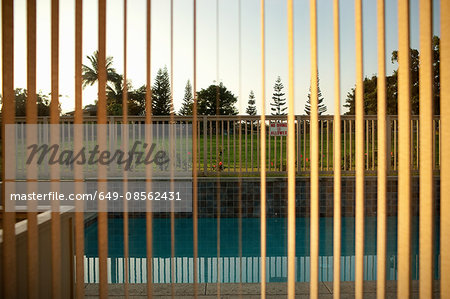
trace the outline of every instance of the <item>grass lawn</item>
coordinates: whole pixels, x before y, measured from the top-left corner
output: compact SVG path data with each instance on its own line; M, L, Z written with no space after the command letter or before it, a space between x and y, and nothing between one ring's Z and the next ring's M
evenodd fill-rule
M205 170L210 173L217 171L218 165L222 162L222 171L224 175L228 172L241 172L245 173L258 172L260 164L260 138L254 129L252 135L249 129L246 135L244 131L240 134L227 134L215 135L210 132L205 136L202 131L198 139L198 167L200 174ZM287 152L287 136L266 136L266 163L267 171L285 171L287 163L297 163L298 158L300 163L300 170L309 170L310 162L310 136L308 132L296 136L295 141L297 156L288 160L286 156ZM326 127L319 136L319 170L333 171L333 141L332 128L327 132ZM343 133L341 137L341 164L343 170L355 170L355 134L346 133L345 138ZM374 139L369 133L369 140L364 146L366 168L376 170L377 162L377 140L375 131ZM177 138L176 147L183 160L189 160L192 156L192 136ZM417 134L412 134L412 155L413 169L417 169L418 163L418 141ZM392 151L391 162L392 168L395 162L399 163L394 154L398 150L398 146L394 144L394 138L391 138L391 147ZM436 165L439 161L439 136L437 132L435 149ZM165 139L153 140L159 145L168 149L169 141ZM62 149L73 149L72 143L67 141L60 144ZM117 138L115 148L119 148L121 141ZM91 146L97 142L90 140L86 143ZM24 155L22 151L17 151L15 155ZM130 140L130 148L134 141Z

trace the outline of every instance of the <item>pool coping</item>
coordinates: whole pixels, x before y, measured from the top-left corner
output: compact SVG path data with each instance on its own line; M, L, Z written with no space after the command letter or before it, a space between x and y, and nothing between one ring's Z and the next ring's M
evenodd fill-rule
M224 283L220 285L220 298L235 298L241 295L247 298L260 298L261 285L258 283ZM172 284L153 284L153 298L186 298L193 297L194 293L193 284L185 283L174 283L173 288L174 297L172 294ZM268 298L285 298L287 294L287 283L267 283L266 294ZM198 283L198 298L217 298L218 294L218 285L215 283ZM146 298L147 292L147 284L128 284L130 298ZM333 282L319 282L319 298L332 298L333 294ZM295 284L295 293L297 298L309 298L309 291L310 287L309 282L299 282ZM108 297L120 298L124 297L124 284L108 284ZM355 282L341 282L341 296L345 298L354 297L355 286ZM364 281L364 298L376 298L376 281ZM85 285L85 294L86 298L98 298L98 284L89 283ZM397 281L386 281L386 298L395 298L397 289ZM419 281L412 281L411 286L411 298L418 298L419 286ZM439 291L440 281L434 281L434 294L437 299L439 296Z

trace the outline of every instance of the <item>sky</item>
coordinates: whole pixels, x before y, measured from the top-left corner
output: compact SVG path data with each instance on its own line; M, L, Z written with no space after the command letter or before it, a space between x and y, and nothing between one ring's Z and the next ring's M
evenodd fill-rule
M197 91L219 80L239 98L236 106L241 114L245 114L250 91L254 90L258 115L262 108L261 43L260 0L197 0ZM270 114L270 103L276 78L280 76L288 97L287 0L266 0L266 39L266 114ZM176 111L180 109L187 80L193 81L193 0L173 0L174 23L173 28L173 73L174 103ZM308 0L294 0L294 79L295 114L303 114L310 85L310 21ZM75 0L60 0L60 58L59 78L62 112L74 110ZM328 110L325 114L334 114L334 92L333 9L332 0L317 0L319 86ZM135 89L146 83L146 0L128 0L127 76ZM341 114L347 110L343 106L347 94L355 84L355 23L354 0L340 0L341 97ZM166 66L170 71L170 0L152 0L151 33L151 46L152 84L159 68ZM37 0L37 90L49 94L51 78L50 68L51 0ZM14 88L26 88L26 0L14 0ZM119 74L123 74L123 0L107 0L107 55L113 57L113 66ZM376 0L363 0L363 42L364 76L377 75L377 45ZM92 55L98 46L98 0L84 0L83 5L83 63L88 64L87 55ZM398 67L390 61L391 54L398 46L397 0L386 0L386 68L388 76ZM410 0L410 39L412 48L419 48L419 13L418 0ZM94 103L98 89L96 84L83 90L83 106ZM435 35L440 35L439 18L440 13L439 0L433 0L433 30Z

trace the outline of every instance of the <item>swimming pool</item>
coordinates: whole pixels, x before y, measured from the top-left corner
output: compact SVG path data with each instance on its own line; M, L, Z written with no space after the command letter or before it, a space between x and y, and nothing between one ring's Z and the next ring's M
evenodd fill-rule
M236 218L220 218L220 257L217 259L217 218L198 218L198 263L199 283L214 283L218 281L225 283L244 282L242 283L260 282L260 218L244 218L240 221ZM171 249L170 218L153 218L153 255L152 259L153 283L171 283L171 263L174 263L174 283L193 283L193 218L175 218L175 258L171 260ZM284 282L287 278L287 218L268 218L267 223L267 257L266 262L267 282ZM129 283L147 283L146 236L146 219L129 217ZM108 283L124 283L123 232L123 218L108 218ZM319 281L333 281L333 217L319 218L320 230L319 243ZM309 281L309 218L296 218L296 281L301 282ZM354 217L342 218L341 281L354 281L355 270L354 231ZM85 228L85 283L99 283L97 243L97 222L95 221ZM376 280L376 217L366 217L365 226L364 280ZM387 246L387 279L394 280L397 276L397 217L388 217ZM418 218L414 217L412 228L412 279L418 279ZM242 228L242 255L239 254L239 222ZM438 252L435 256L435 277L439 276ZM436 244L435 248L439 248L439 234L436 230Z

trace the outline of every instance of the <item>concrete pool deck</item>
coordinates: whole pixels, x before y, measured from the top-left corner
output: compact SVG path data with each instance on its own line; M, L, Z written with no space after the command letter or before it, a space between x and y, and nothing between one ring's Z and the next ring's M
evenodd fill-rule
M239 298L241 293L243 298L260 298L260 284L256 283L245 283L241 285L236 283L225 283L220 285L220 290L221 298ZM171 296L172 289L170 284L153 284L153 298L192 298L194 293L193 288L193 284L177 284L174 284L174 297ZM285 298L287 294L286 283L267 283L266 298ZM198 285L198 298L204 299L217 298L217 284L213 283L202 283ZM146 284L129 284L129 298L146 298L147 290ZM333 298L333 282L319 282L319 298ZM124 298L124 288L123 284L108 284L108 296L115 299ZM341 282L341 298L354 298L354 282ZM364 281L364 298L376 298L376 281ZM309 282L296 283L296 298L309 298ZM85 289L85 298L98 298L98 284L86 284ZM387 281L386 286L386 298L396 298L397 281ZM419 285L418 281L412 281L412 298L419 298ZM439 298L439 281L435 281L434 288L434 294L435 298Z

